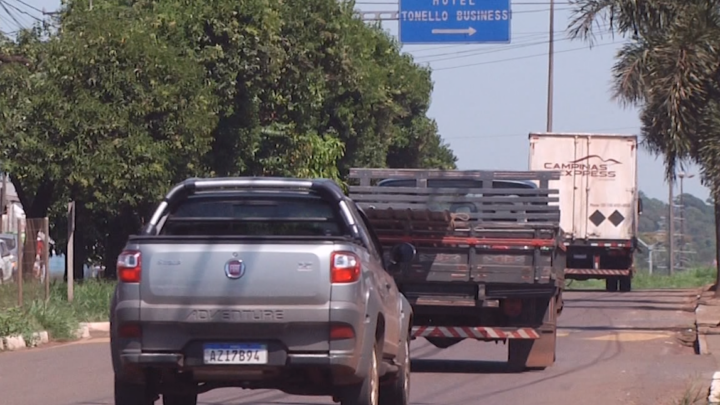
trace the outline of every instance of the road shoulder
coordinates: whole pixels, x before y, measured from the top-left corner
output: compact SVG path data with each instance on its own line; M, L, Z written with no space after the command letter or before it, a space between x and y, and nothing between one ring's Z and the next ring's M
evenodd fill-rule
M46 331L38 331L28 336L17 335L0 337L0 352L21 350L31 348L47 345L53 343L52 336ZM109 336L109 322L89 322L80 324L76 333L76 340L85 340L95 338L100 338Z

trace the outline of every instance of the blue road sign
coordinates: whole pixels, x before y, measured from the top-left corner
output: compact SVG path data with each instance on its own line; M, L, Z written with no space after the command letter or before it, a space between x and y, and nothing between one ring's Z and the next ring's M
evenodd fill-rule
M400 0L399 15L399 34L400 42L407 45L415 44L462 43L471 44L494 43L509 43L511 36L511 7L510 0Z

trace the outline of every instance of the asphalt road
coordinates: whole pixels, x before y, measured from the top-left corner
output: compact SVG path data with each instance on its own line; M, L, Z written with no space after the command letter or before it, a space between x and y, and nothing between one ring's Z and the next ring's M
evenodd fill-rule
M576 404L670 405L694 380L708 382L717 365L712 357L696 355L693 348L679 344L678 331L693 325L692 300L693 291L649 291L629 293L577 292L567 293L565 310L561 317L556 365L543 371L514 374L506 373L504 363L506 351L505 345L467 341L444 350L434 348L423 339L413 341L412 403L416 405L482 404L487 405L531 404ZM90 341L0 354L0 405L112 405L112 376L107 338ZM202 405L331 404L326 398L288 396L276 391L245 391L237 389L223 389L204 394L200 398Z

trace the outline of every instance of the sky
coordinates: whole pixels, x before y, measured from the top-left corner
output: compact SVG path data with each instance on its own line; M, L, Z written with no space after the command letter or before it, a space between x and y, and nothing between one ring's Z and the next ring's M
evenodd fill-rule
M496 170L528 170L528 132L543 132L546 127L549 21L549 0L524 0L512 2L511 39L510 44L460 45L404 45L402 51L413 55L416 61L433 69L434 88L429 116L437 121L440 133L457 155L459 169ZM590 132L639 135L640 124L637 110L624 108L611 98L611 71L615 55L623 42L621 38L601 34L592 50L585 42L570 40L566 33L572 9L566 0L557 0L555 11L555 55L553 132ZM0 30L7 32L16 31L18 24L28 26L38 18L42 18L41 10L52 11L59 8L60 0L0 0L0 6L4 4L12 16L0 8ZM639 188L648 196L665 200L669 194L662 161L641 149L638 162ZM364 11L398 11L398 0L357 0L357 9ZM684 191L706 200L710 192L700 183L696 166L684 170L695 177L684 180ZM382 21L383 27L392 35L398 34L398 21ZM411 3L424 0L404 0Z

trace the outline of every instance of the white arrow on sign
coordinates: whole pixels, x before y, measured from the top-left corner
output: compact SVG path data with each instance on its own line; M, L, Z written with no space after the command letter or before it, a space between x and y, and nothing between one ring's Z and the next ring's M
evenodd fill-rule
M466 29L434 29L432 30L432 34L466 34L470 36L474 35L477 31L474 28L470 27Z

